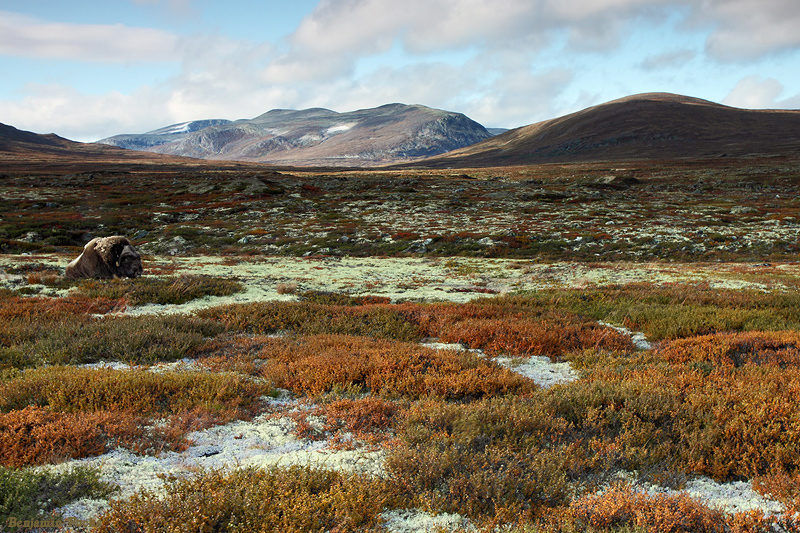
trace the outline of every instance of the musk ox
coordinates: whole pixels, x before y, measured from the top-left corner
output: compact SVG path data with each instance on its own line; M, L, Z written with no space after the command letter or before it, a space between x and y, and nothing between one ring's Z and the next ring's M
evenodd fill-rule
M125 277L136 278L142 274L142 266L140 256L128 239L122 236L111 236L95 238L85 245L83 252L66 266L65 278L71 279L82 278L108 278Z

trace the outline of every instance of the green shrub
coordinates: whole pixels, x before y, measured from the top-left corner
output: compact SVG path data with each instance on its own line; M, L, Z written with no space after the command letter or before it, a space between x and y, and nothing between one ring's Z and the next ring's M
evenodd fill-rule
M118 361L134 364L152 364L157 362L181 359L203 343L206 337L221 333L224 328L218 323L180 315L167 316L111 317L100 319L57 322L48 325L44 321L37 330L33 339L11 346L0 353L8 366L79 364L101 361Z
M8 468L0 466L0 524L7 525L9 517L21 521L47 518L50 512L80 498L102 498L111 493L113 489L100 481L100 472L94 469L78 466L61 473L55 473L29 468Z
M270 392L270 388L264 384L258 384L245 377L227 373L183 372L152 372L144 370L120 370L65 367L44 367L25 371L0 384L0 412L23 409L28 406L39 406L60 412L127 411L151 415L177 413L199 407L212 411L234 411L238 414L251 413L258 407L261 396Z
M731 290L711 288L706 284L678 284L662 286L654 284L632 284L620 286L588 289L563 289L509 296L496 301L529 308L533 311L544 309L564 309L582 316L614 323L644 332L650 340L668 339L728 331L800 329L800 291L766 292L751 290Z
M86 280L79 283L79 293L93 298L100 297L112 299L124 299L132 305L140 305L149 303L158 304L182 304L197 298L208 296L226 296L234 294L243 290L244 286L239 281L202 275L181 275L176 277L166 278L141 277L134 279Z
M421 339L420 329L392 306L382 305L345 306L337 305L328 305L305 302L260 302L248 304L237 304L200 310L195 314L202 318L216 320L231 330L251 333L264 334L283 332L301 335L336 334L410 341L417 341Z

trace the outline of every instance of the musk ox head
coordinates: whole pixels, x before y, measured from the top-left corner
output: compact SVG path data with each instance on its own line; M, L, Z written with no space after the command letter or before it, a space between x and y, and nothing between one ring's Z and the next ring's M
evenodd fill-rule
M108 279L118 277L126 277L135 278L140 276L143 270L140 256L125 236L113 236L108 237L96 238L86 244L82 253L66 267L65 277L73 279L80 278L103 278Z
M134 247L130 244L123 247L116 264L117 268L116 276L121 277L137 278L142 275L143 270L140 256Z

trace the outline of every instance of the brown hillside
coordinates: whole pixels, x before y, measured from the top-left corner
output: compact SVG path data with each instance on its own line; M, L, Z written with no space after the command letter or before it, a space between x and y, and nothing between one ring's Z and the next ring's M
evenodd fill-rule
M613 160L767 156L772 155L800 155L800 111L770 110L746 110L726 106L699 99L664 93L652 93L631 96L593 107L565 116L512 130L468 147L422 161L412 166L439 167L478 167L567 162L585 162Z

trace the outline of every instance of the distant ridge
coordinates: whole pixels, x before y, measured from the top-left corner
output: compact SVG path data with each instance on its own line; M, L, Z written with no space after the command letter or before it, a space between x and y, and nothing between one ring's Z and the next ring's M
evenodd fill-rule
M178 165L186 167L195 163L190 159L166 156L152 153L127 150L121 148L91 143L82 143L69 140L54 134L38 134L18 129L12 126L0 123L0 176L6 173L19 174L34 171L38 172L103 171L115 169L129 169L135 166L150 165Z
M9 151L16 149L22 145L32 145L46 147L58 147L70 142L53 134L42 135L27 131L17 129L15 127L0 123L0 150Z
M667 93L647 93L622 98L561 117L511 130L476 144L412 165L436 168L447 167L477 167L572 162L585 162L613 160L739 157L774 155L800 155L800 110L747 110L730 107L696 98Z
M492 135L484 127L461 114L417 106L390 104L376 108L344 113L318 108L302 110L272 110L253 119L232 122L218 119L175 124L142 135L173 139L142 152L102 144L73 142L53 134L40 135L0 123L0 172L23 172L34 163L57 169L79 168L89 163L98 168L112 164L122 168L132 164L198 166L206 164L196 158L230 161L231 166L248 165L241 160L285 166L458 168L638 160L661 160L787 156L800 159L800 110L744 110L690 97L666 93L648 93L626 97L553 119Z
M473 144L492 136L483 126L461 114L416 105L389 104L375 108L343 113L321 108L298 110L275 109L249 120L219 122L201 121L170 126L140 135L123 135L102 139L100 143L166 154L214 160L252 161L279 165L368 167L416 160Z

